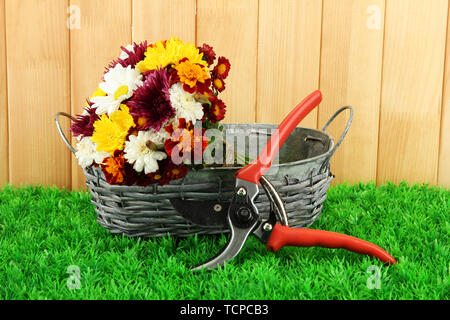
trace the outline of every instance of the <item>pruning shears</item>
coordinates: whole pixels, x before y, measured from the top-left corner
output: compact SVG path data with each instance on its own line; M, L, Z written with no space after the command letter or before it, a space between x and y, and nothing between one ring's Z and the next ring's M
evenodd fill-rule
M227 208L222 209L226 214L206 216L198 214L197 209L207 210L215 204L205 201L200 201L176 199L171 200L173 205L182 216L194 223L206 226L227 226L230 231L230 238L225 247L214 257L196 266L192 270L209 269L214 269L232 259L238 254L251 234L256 235L269 251L275 252L284 246L340 248L374 257L387 264L396 264L395 259L384 250L374 244L348 235L322 230L292 228L288 227L288 219L284 202L270 181L265 176L282 145L294 129L322 100L321 91L315 91L307 97L291 111L275 131L260 154L254 161L237 171L235 175L236 181L232 199ZM262 219L254 202L259 193L261 185L270 200L270 213L268 219Z

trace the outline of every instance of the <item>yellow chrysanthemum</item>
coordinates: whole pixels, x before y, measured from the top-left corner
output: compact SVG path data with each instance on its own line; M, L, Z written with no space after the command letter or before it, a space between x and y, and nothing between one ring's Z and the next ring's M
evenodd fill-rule
M149 46L145 54L145 59L137 64L136 66L141 73L159 68L163 68L172 64L178 64L181 59L186 58L192 63L200 64L206 67L207 66L207 62L203 60L203 54L193 44L184 42L174 37L164 43L163 41L157 41L153 46Z
M122 104L119 110L113 113L110 117L111 121L115 123L125 130L127 131L131 128L135 126L135 124L133 118L129 113L129 109L126 105Z
M208 79L209 79L209 75L206 70L197 64L195 64L188 60L187 60L174 67L176 70L181 82L182 82L192 88L196 85L197 81L203 83Z
M94 132L91 139L92 141L97 143L97 151L104 151L113 155L116 150L123 150L126 137L127 137L129 129L134 126L133 118L129 113L128 107L124 105L121 105L121 109L115 112L109 117L104 113L94 124Z

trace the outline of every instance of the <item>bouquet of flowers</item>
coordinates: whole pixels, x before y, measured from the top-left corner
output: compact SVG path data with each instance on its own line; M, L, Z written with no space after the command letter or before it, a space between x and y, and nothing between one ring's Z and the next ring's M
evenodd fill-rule
M229 60L222 56L217 59L213 48L206 44L199 48L173 37L169 40L156 42L152 44L145 42L121 47L122 51L119 58L109 64L97 89L87 101L83 113L74 118L71 128L72 134L78 139L76 156L80 165L84 168L93 166L100 167L108 183L120 185L140 185L144 186L155 183L162 185L185 176L194 165L192 160L195 156L195 151L202 153L211 141L203 135L206 129L219 128L218 122L225 118L226 107L223 101L217 95L225 89L225 80L229 74L230 66Z

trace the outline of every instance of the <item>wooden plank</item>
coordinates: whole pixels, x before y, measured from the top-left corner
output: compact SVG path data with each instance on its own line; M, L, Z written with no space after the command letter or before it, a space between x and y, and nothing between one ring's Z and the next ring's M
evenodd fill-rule
M20 1L6 0L6 23L8 82L9 122L9 146L10 180L14 185L31 184L56 185L60 187L71 187L70 152L62 142L56 131L53 119L54 115L57 111L70 112L69 55L69 31L66 27L68 0L24 0ZM64 129L69 127L66 123Z
M257 80L257 122L279 123L288 113L295 106L306 96L319 87L320 42L321 38L321 21L322 1L312 0L287 0L283 1L271 0L260 0L259 7L258 63ZM315 110L302 122L301 126L316 128L317 122L317 111Z
M173 0L169 1L165 0L133 0L133 41L141 41L146 40L150 42L154 42L158 40L164 40L175 36L184 41L188 42L195 43L196 13L196 0Z
M450 188L450 22L448 17L447 26L447 40L445 64L444 81L443 100L441 118L440 145L438 176L438 184L443 187ZM449 18L450 16L450 6L449 8Z
M5 0L0 0L0 24L2 28L0 32L0 188L4 186L9 180L8 155L8 120L7 83L6 50L5 18Z
M377 159L380 97L381 93L381 79L383 44L385 0L328 0L324 2L323 19L321 67L320 87L324 97L319 112L319 127L322 128L327 121L341 106L350 105L354 107L355 113L351 128L340 148L334 155L331 164L333 172L336 176L336 182L346 181L351 183L375 181L377 172ZM329 131L337 142L346 124L348 112L335 120Z
M377 183L382 183L387 180L397 183L403 180L413 183L418 182L436 183L438 159L441 105L448 4L447 0L428 1L424 0L397 0L387 1L386 10L384 54L378 161Z
M245 1L237 0L199 0L197 11L197 41L198 45L206 43L212 46L218 56L225 56L230 60L231 68L229 76L226 80L226 89L220 96L228 106L225 121L235 123L250 123L255 121L256 109L256 67L257 45L258 11L258 0L249 0Z
M81 14L80 29L71 29L71 35L70 39L71 47L71 110L72 114L80 114L86 100L95 90L101 80L104 71L109 62L119 57L121 51L120 47L131 43L131 0L71 0L71 5L79 8ZM85 177L80 166L76 158L72 156L72 187L75 189L85 188ZM72 140L76 144L76 138Z

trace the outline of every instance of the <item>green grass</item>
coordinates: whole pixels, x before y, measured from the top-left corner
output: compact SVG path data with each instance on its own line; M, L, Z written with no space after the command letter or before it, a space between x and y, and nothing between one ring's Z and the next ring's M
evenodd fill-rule
M88 193L62 191L55 188L26 187L22 188L7 187L0 191L0 298L5 299L449 299L449 276L450 190L409 185L404 183L397 186L390 184L377 188L372 184L351 186L343 185L330 188L322 217L314 224L314 228L346 233L376 243L392 254L399 261L396 266L385 267L375 259L345 251L320 248L284 248L276 254L270 253L254 236L249 240L238 257L221 269L210 272L193 273L185 267L202 261L215 254L226 241L226 236L201 236L178 240L172 237L146 240L132 239L120 236L112 236L95 221L96 217ZM67 268L72 265L79 266L81 274L81 286L79 290L68 290L67 285ZM371 274L367 269L372 265L379 266L381 271L380 289L368 289L367 282Z

